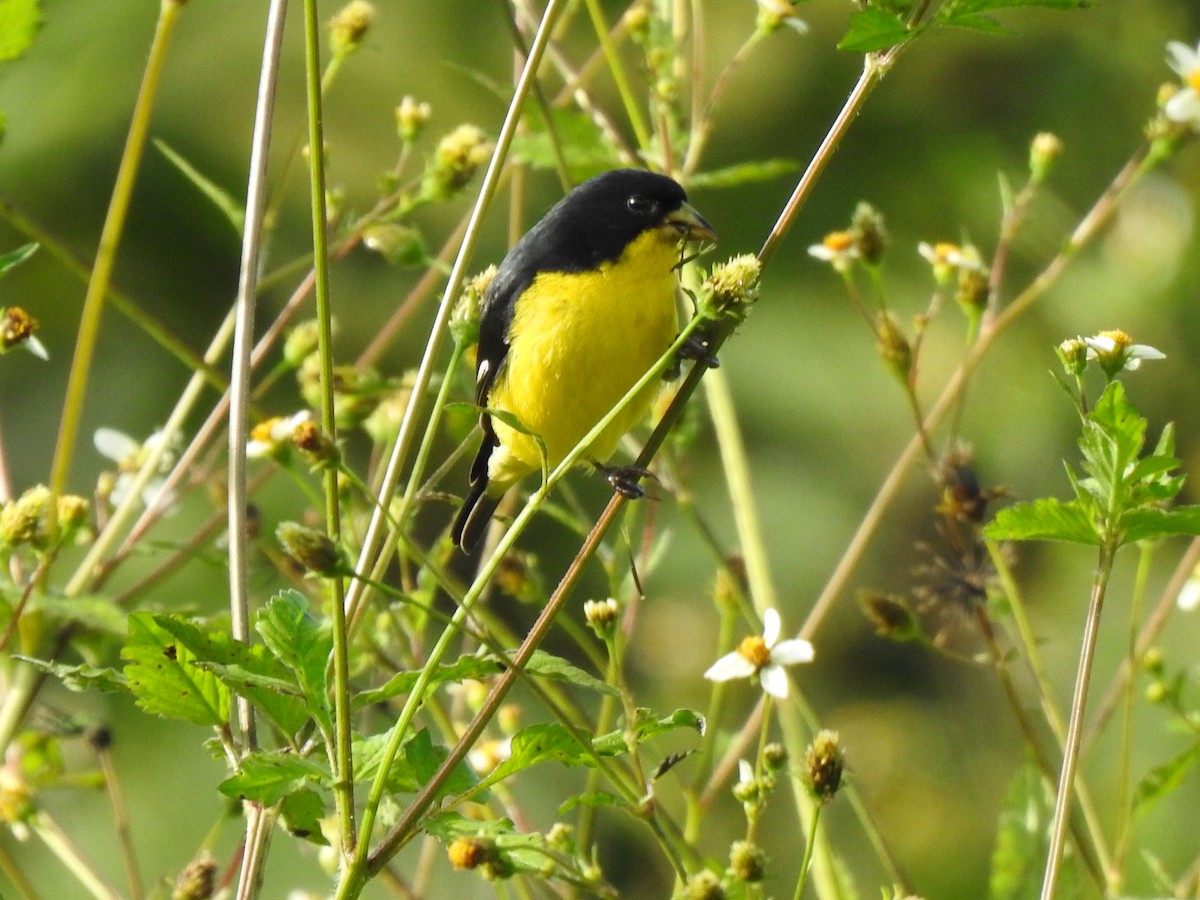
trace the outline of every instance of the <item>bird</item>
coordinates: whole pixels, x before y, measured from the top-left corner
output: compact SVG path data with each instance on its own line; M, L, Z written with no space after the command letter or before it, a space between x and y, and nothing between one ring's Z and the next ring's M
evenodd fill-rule
M676 280L686 242L716 240L716 232L688 202L685 189L670 177L638 168L608 170L574 187L517 241L501 262L483 295L476 362L475 400L481 411L482 443L470 469L467 494L450 531L452 540L465 553L477 544L505 492L527 475L542 469L543 451L547 468L554 469L670 347L678 332ZM617 479L618 470L604 466L622 437L646 415L658 389L653 384L641 392L587 447L582 459L607 473L616 487L636 495L639 489ZM520 422L520 429L488 410L505 412Z

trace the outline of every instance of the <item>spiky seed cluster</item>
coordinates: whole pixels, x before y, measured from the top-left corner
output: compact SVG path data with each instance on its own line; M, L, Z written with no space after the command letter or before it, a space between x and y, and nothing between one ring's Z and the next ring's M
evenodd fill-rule
M219 871L216 859L206 851L202 851L200 856L190 862L179 874L172 892L172 900L208 900L214 896Z
M682 896L686 900L724 900L726 894L721 884L720 878L717 874L707 870L703 870L691 876L686 883Z
M881 311L876 318L876 350L887 368L893 373L902 384L907 384L911 374L913 359L912 348L900 325L889 311Z
M829 730L819 732L807 749L804 758L802 775L805 785L814 798L823 803L832 799L836 794L840 786L844 767L844 757L837 733Z
M745 318L749 305L758 300L761 271L761 264L754 254L742 254L731 258L723 264L716 265L705 280L702 291L710 298L711 305L717 313L731 316L739 320Z
M423 192L427 198L435 200L447 200L468 184L478 170L490 157L494 146L481 129L473 125L464 124L457 127L440 141L435 151L433 163L426 172L423 184Z
M276 536L287 555L308 572L321 576L330 577L342 574L345 568L342 557L333 541L323 532L302 526L294 522L283 522L277 527Z
M37 321L21 307L12 306L3 309L0 313L0 351L6 351L30 339L39 326Z
M477 343L478 339L483 299L497 271L496 265L490 265L486 269L465 281L450 320L450 329L455 341L461 346L468 347Z

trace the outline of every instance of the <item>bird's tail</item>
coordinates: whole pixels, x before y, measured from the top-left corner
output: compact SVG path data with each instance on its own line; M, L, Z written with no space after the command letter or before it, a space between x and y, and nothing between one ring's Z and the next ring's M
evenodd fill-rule
M472 482L467 496L453 524L451 531L452 540L464 552L469 552L476 546L487 527L500 501L501 497L489 497L486 491L489 482L484 478Z

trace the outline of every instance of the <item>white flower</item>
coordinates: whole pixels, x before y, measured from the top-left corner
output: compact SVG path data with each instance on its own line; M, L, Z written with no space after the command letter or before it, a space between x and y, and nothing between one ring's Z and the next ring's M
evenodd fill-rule
M1102 331L1094 337L1082 338L1087 347L1087 358L1097 360L1105 371L1111 376L1122 370L1134 371L1139 368L1142 360L1150 360L1165 359L1165 354L1150 345L1134 344L1127 334L1118 330Z
M251 428L251 437L247 444L247 458L253 459L271 456L282 445L291 442L297 428L303 424L315 421L313 413L307 409L287 417L275 417L264 421Z
M108 497L112 503L119 506L125 498L145 460L163 444L165 435L160 431L154 431L142 444L120 431L109 428L98 428L94 434L93 442L97 451L117 464L117 476ZM141 491L142 502L148 507L161 500L163 504L170 504L173 498L169 496L159 497L165 482L165 476L176 462L173 448L168 446L161 450L156 467L157 474L148 480Z
M828 263L839 273L844 273L849 270L854 260L858 259L860 254L851 234L844 231L835 231L826 235L820 244L812 245L808 248L808 253L815 258Z
M775 697L784 699L787 695L788 685L784 666L810 662L814 656L813 646L807 641L799 639L778 640L781 628L780 618L776 610L769 608L763 614L764 631L761 637L751 636L744 639L736 650L722 657L705 672L705 678L716 682L757 676L763 691Z
M1174 41L1167 43L1168 64L1182 79L1185 86L1170 96L1163 107L1163 111L1168 119L1200 130L1200 42L1194 49L1181 42Z

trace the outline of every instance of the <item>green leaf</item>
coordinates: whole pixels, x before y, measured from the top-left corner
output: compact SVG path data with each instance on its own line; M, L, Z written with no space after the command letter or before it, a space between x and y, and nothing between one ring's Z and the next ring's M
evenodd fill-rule
M850 20L850 29L838 44L838 49L853 52L869 52L887 49L908 39L912 34L904 21L895 14L878 8L869 8L854 13Z
M200 669L211 672L236 693L247 698L288 737L295 735L309 720L310 716L299 687L286 669L266 653L266 648L258 646L252 648L244 646L243 661L251 664L252 668L237 663L229 664L198 660L194 664Z
M326 680L326 670L332 651L332 638L328 628L308 613L306 598L296 590L286 590L272 598L256 616L255 627L267 646L281 662L295 673L309 711L324 731L331 731L331 715Z
M390 738L390 731L381 734L366 736L354 736L352 743L352 752L355 776L358 781L365 783L373 780L377 773ZM386 782L387 790L392 793L410 793L416 791L420 786L413 766L402 756L395 759L388 771Z
M1143 815L1160 800L1180 787L1192 768L1200 757L1200 743L1197 743L1151 770L1138 784L1133 798L1133 811L1135 815Z
M544 761L553 760L569 766L592 765L595 761L595 753L585 746L564 725L557 723L542 723L525 727L511 738L511 755L487 775L482 782L482 786L490 786L522 770Z
M999 511L994 520L983 529L984 537L995 540L1054 540L1093 545L1099 545L1099 536L1091 520L1078 501L1064 502L1054 498L1043 498L1030 502L1016 504Z
M596 808L601 807L615 807L626 808L629 804L620 797L604 791L592 791L570 797L558 807L556 814L561 817L577 806L583 806Z
M480 679L498 674L503 671L504 666L493 657L488 656L468 655L460 658L453 663L437 667L428 683L430 687L447 682L460 682L467 679ZM386 701L394 697L410 693L420 676L420 671L408 671L398 673L381 686L375 689L361 692L354 697L353 703L356 708Z
M1191 505L1172 509L1141 508L1128 511L1120 519L1121 536L1124 543L1175 535L1200 536L1200 506Z
M537 650L531 656L525 667L525 672L530 675L542 677L553 680L566 682L590 689L609 696L620 696L620 692L615 687L583 670L564 659L541 650Z
M69 665L17 655L12 658L23 661L37 669L59 679L67 689L78 692L93 690L104 692L124 692L130 689L127 678L121 672L111 668L86 665Z
M434 744L428 729L423 729L404 744L404 757L411 766L419 784L428 783L449 755L447 747ZM435 794L435 799L445 796L464 792L476 787L479 781L465 762L460 762Z
M782 159L771 159L737 164L719 169L697 173L689 177L688 188L731 188L753 183L768 181L799 170L800 165L796 160Z
M703 735L705 726L703 716L691 709L680 709L662 718L654 718L649 710L640 709L634 731L636 740L639 744L654 737L682 728L695 730ZM593 741L593 748L602 755L617 755L628 751L624 729L596 737Z
M287 753L283 754L261 751L252 753L243 758L237 772L218 786L222 793L232 798L249 800L270 806L275 804L291 793L306 788L310 782L326 787L330 786L332 780L327 770L315 761Z
M30 258L39 247L38 243L30 243L20 247L15 250L5 254L0 254L0 277L10 269L20 264ZM0 0L0 10L3 6L4 0ZM0 25L0 32L4 27ZM1 43L4 38L0 38Z
M552 113L553 134L548 130L540 108L530 103L525 118L526 130L514 137L511 151L513 158L524 162L534 168L554 170L559 166L553 141L557 140L563 159L572 176L582 179L621 165L620 159L589 114L573 108L554 109Z
M0 0L0 61L12 60L23 54L31 44L36 33L41 24L40 0Z
M1040 774L1034 765L1026 761L1010 784L1001 813L995 846L992 855L989 900L1019 900L1037 895L1040 886L1045 855L1045 836L1051 810L1048 794Z
M163 141L154 138L154 145L182 175L197 188L204 197L213 203L231 225L236 233L240 236L244 227L245 215L244 209L233 196L210 179L205 176L180 154Z
M129 638L121 653L128 663L123 670L139 706L151 714L182 719L204 726L220 726L228 721L231 692L212 673L204 671L191 664L196 658L195 652L178 635L184 632L199 642L202 636L195 626L181 619L134 611L129 616Z
M280 808L280 815L284 827L294 836L320 846L330 845L322 832L320 821L325 816L325 807L319 795L314 791L305 787L288 794L283 798Z

